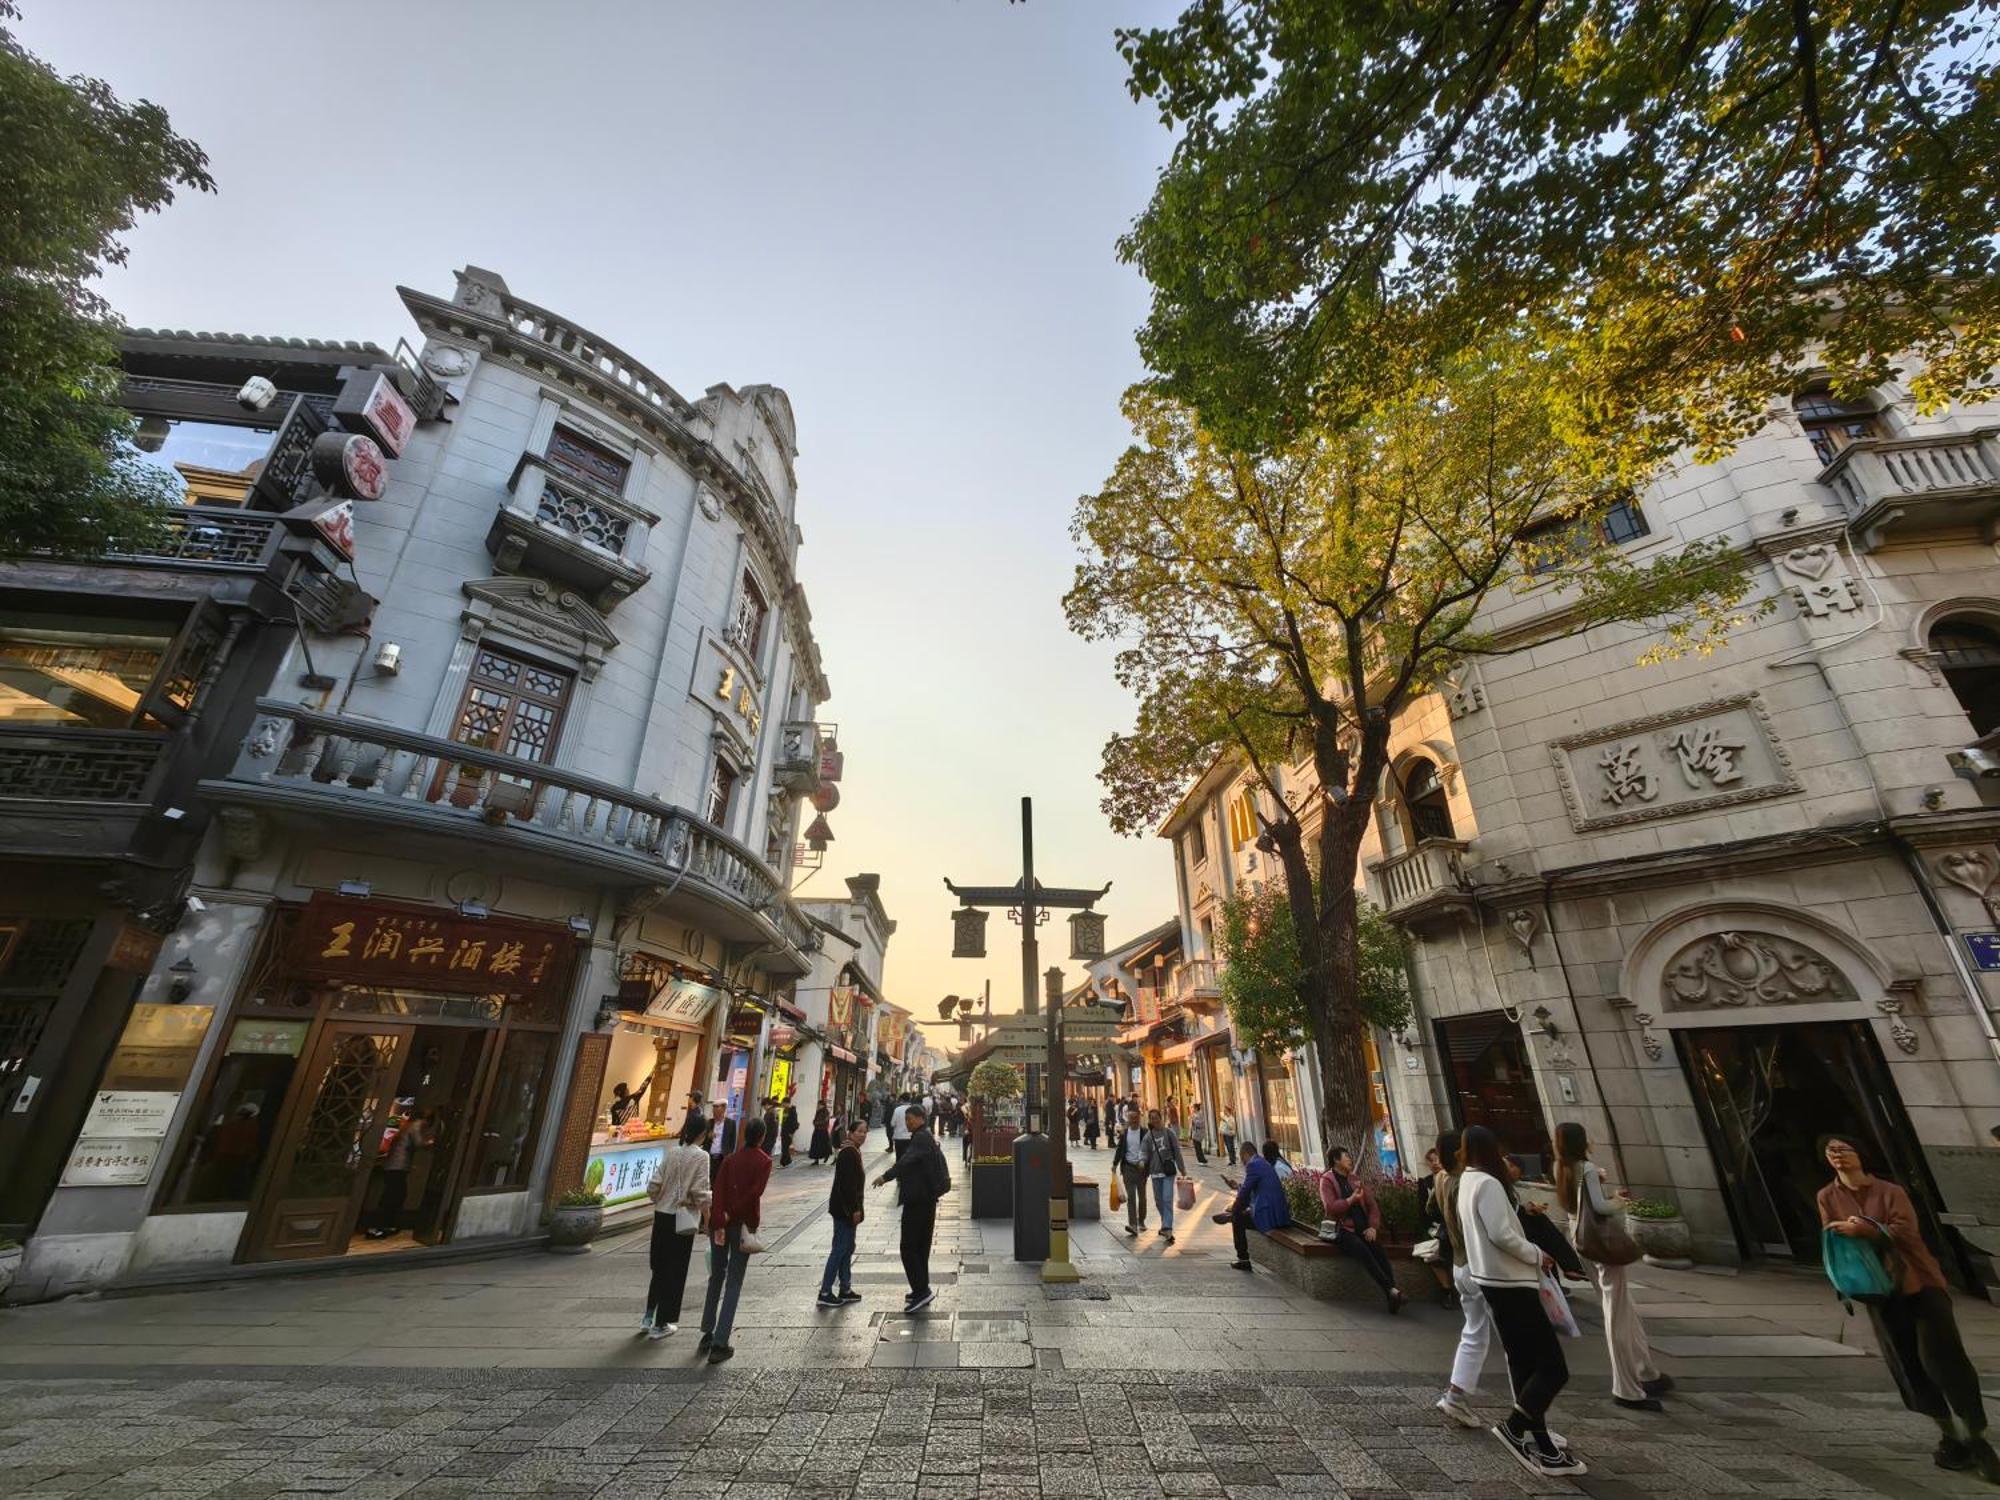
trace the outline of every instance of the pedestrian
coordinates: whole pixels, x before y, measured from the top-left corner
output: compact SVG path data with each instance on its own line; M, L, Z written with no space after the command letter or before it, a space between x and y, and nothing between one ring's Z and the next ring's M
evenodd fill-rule
M1081 1108L1072 1095L1067 1102L1066 1115L1068 1130L1068 1139L1071 1146L1080 1144L1081 1128Z
M1160 1219L1159 1233L1167 1245L1175 1242L1174 1225L1175 1194L1178 1179L1185 1175L1185 1165L1178 1134L1170 1128L1163 1128L1160 1110L1150 1112L1146 1136L1146 1171Z
M789 1166L793 1159L795 1138L800 1128L800 1116L792 1099L788 1096L783 1104L780 1131L782 1150L781 1165Z
M380 1170L382 1183L375 1226L367 1231L367 1238L381 1240L400 1232L410 1178L418 1151L428 1149L436 1143L435 1111L426 1106L412 1112L396 1131Z
M911 1111L917 1108L914 1095L905 1092L891 1110L890 1117L892 1150L899 1161L906 1152L912 1133L909 1117Z
M868 1130L864 1121L851 1125L835 1162L828 1212L833 1222L833 1240L817 1301L820 1307L836 1307L863 1300L852 1286L852 1265L859 1227L865 1219L864 1187L865 1175L861 1152Z
M745 1233L754 1234L761 1222L761 1199L772 1172L772 1159L763 1148L767 1138L765 1121L757 1118L744 1126L742 1146L728 1157L714 1184L710 1210L710 1277L702 1315L702 1336L696 1348L707 1353L709 1364L721 1364L734 1354L729 1339L749 1256L742 1243Z
M921 1310L935 1299L929 1276L929 1257L935 1229L937 1203L950 1189L951 1181L943 1153L926 1127L926 1118L920 1106L912 1104L903 1114L911 1132L896 1163L876 1180L877 1187L894 1180L899 1183L902 1208L900 1251L910 1289L905 1306L906 1313Z
M635 1089L629 1089L623 1081L613 1084L613 1098L608 1108L608 1120L614 1130L624 1125L640 1108L643 1098L653 1082L655 1075L650 1074Z
M823 1103L816 1108L813 1118L808 1156L814 1166L825 1164L834 1154L832 1123L828 1107Z
M893 1149L893 1133L896 1113L900 1110L902 1101L895 1096L884 1096L881 1114L881 1122L885 1135L885 1152Z
M1101 1128L1101 1115L1097 1102L1093 1099L1085 1102L1084 1127L1085 1143L1089 1149L1095 1150L1099 1143Z
M712 1113L704 1139L704 1148L710 1157L710 1184L714 1184L725 1161L734 1151L736 1146L737 1126L735 1121L727 1117L726 1101L718 1100L712 1104Z
M1441 1147L1434 1147L1425 1154L1426 1175L1419 1180L1418 1214L1420 1229L1420 1242L1429 1241L1437 1247L1427 1264L1439 1288L1437 1300L1446 1309L1454 1308L1457 1298L1453 1284L1450 1242L1445 1229L1443 1196L1445 1175Z
M1330 1169L1320 1179L1320 1196L1326 1219L1335 1225L1334 1242L1343 1253L1357 1261L1384 1294L1387 1310L1392 1314L1399 1313L1407 1301L1406 1295L1396 1286L1393 1272L1379 1244L1381 1217L1379 1205L1367 1184L1355 1174L1351 1151L1339 1146L1332 1152Z
M1480 1287L1470 1276L1465 1240L1458 1214L1458 1192L1462 1173L1461 1132L1452 1129L1439 1137L1435 1150L1441 1168L1437 1194L1450 1255L1451 1270L1463 1320L1460 1338L1454 1356L1447 1391L1435 1404L1438 1410L1463 1426L1476 1429L1486 1424L1469 1403L1478 1386L1493 1337L1492 1317ZM1558 1447L1563 1441L1551 1433Z
M1235 1257L1231 1267L1245 1273L1253 1270L1248 1248L1248 1233L1252 1228L1264 1234L1291 1224L1288 1198L1272 1164L1246 1141L1240 1150L1243 1173L1240 1182L1224 1179L1236 1192L1231 1208L1214 1216L1216 1222L1231 1225Z
M1129 1237L1135 1237L1147 1226L1146 1191L1149 1152L1147 1135L1137 1104L1127 1104L1124 1123L1113 1135L1114 1161L1123 1181L1127 1222L1125 1231Z
M1233 1106L1225 1104L1220 1113L1218 1130L1221 1152L1225 1161L1234 1162L1237 1158L1237 1121Z
M1522 1231L1497 1136L1485 1126L1471 1126L1462 1136L1462 1169L1457 1196L1458 1223L1465 1242L1469 1274L1483 1295L1507 1357L1515 1397L1508 1418L1491 1431L1528 1471L1543 1476L1580 1476L1588 1471L1580 1459L1554 1441L1547 1427L1547 1411L1568 1380L1568 1367L1555 1329L1542 1305L1539 1276L1554 1264Z
M649 1254L650 1283L639 1332L654 1341L677 1333L693 1246L699 1234L701 1216L711 1200L706 1154L701 1145L707 1134L707 1124L698 1113L690 1112L675 1143L667 1148L658 1172L647 1190L655 1206Z
M1886 1297L1866 1303L1879 1348L1906 1408L1931 1418L1941 1432L1933 1463L1945 1470L1975 1469L1988 1483L2000 1483L2000 1459L1986 1437L1986 1420L1978 1375L1963 1346L1946 1280L1920 1229L1909 1193L1901 1186L1868 1173L1854 1134L1823 1136L1820 1150L1835 1178L1816 1197L1822 1226L1839 1236L1862 1240L1881 1257L1895 1287Z
M1558 1124L1554 1138L1558 1162L1556 1180L1558 1196L1570 1218L1578 1249L1591 1266L1602 1298L1603 1316L1611 1367L1613 1401L1620 1407L1657 1413L1665 1410L1658 1397L1671 1389L1671 1380L1655 1366L1627 1273L1630 1261L1638 1258L1637 1247L1616 1217L1621 1214L1620 1200L1629 1200L1629 1192L1607 1193L1602 1169L1591 1160L1585 1127L1575 1121ZM1591 1258L1595 1236L1586 1237L1579 1226L1586 1218L1618 1225L1612 1237L1631 1253L1614 1262ZM1598 1249L1620 1249L1618 1245L1597 1244Z
M1190 1119L1189 1133L1199 1164L1207 1165L1207 1119L1204 1105L1198 1102L1194 1105Z
M774 1094L764 1100L761 1118L765 1127L765 1140L767 1152L775 1154L779 1149L781 1118L778 1099Z

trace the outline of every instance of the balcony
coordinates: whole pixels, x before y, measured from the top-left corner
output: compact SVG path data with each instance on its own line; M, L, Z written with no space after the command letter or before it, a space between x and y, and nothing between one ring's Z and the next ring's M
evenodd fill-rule
M201 784L211 798L313 826L333 814L448 840L462 854L473 845L627 887L631 906L679 897L703 907L721 937L776 947L760 961L775 969L803 974L818 940L811 922L790 899L780 878L737 842L680 808L574 773L412 731L323 713L272 700L259 700L259 714L228 776Z
M2000 540L2000 426L1968 432L1909 438L1869 438L1854 442L1823 468L1818 480L1836 494L1858 545L1871 551L1888 541L1906 540L1947 531L1974 531L1987 541Z
M626 559L626 550L642 551L645 528L657 518L619 498L553 468L539 456L524 453L509 480L510 499L498 510L486 542L500 573L530 573L566 585L587 597L604 614L649 581L650 571Z
M776 784L787 792L808 795L817 790L821 783L821 751L824 740L821 725L811 722L788 722L782 726L773 770Z
M153 809L176 739L162 732L17 727L0 725L0 850L44 856L97 857L125 851L140 821Z
M1199 1006L1220 1000L1220 964L1210 957L1185 961L1174 970L1168 981L1166 996L1170 1003Z
M260 574L269 568L288 532L276 515L228 506L184 506L168 511L164 534L130 552L107 554L107 561L138 565Z
M1473 899L1462 872L1467 843L1456 839L1432 838L1421 841L1408 852L1370 863L1369 869L1380 905L1389 917L1421 931L1464 920L1474 915Z

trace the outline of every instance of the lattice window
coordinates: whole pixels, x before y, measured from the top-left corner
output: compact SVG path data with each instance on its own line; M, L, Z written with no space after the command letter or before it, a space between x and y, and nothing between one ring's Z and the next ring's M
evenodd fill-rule
M720 755L715 760L704 811L705 820L719 828L725 826L737 776L736 770Z
M44 734L0 735L0 798L75 801L137 802L145 800L153 772L170 742L165 736L149 737L142 733L105 734L60 730Z
M1804 393L1793 402L1802 427L1822 466L1829 463L1842 451L1856 441L1883 435L1877 411L1871 401L1841 401L1826 390Z
M89 919L59 921L0 919L0 1109L11 1103L48 1020L93 926Z
M545 456L551 466L576 478L597 484L614 493L622 493L631 466L630 461L566 428L557 427L553 433Z
M728 633L729 640L754 657L761 651L763 633L769 610L766 598L752 574L746 570L743 576L735 618Z
M552 482L545 484L537 504L536 516L538 520L615 554L623 554L630 526L630 519L592 500L559 487Z
M320 1198L343 1196L352 1189L357 1173L367 1165L361 1161L364 1139L379 1104L377 1080L393 1061L399 1038L361 1034L337 1037L292 1158L287 1193L293 1197Z

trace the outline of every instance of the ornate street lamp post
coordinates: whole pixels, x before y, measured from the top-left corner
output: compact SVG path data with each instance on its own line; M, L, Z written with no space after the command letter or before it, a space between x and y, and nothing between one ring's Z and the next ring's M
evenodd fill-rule
M954 916L955 956L983 957L984 912L978 908L1004 908L1020 924L1022 935L1023 1014L1033 1016L1039 1010L1037 928L1056 908L1079 912L1072 920L1073 957L1094 957L1102 954L1103 919L1090 909L1110 891L1109 882L1102 889L1042 887L1034 878L1032 798L1021 798L1022 876L1017 886L960 888L947 878L945 883L961 904ZM1059 990L1052 994L1048 1009L1041 1095L1044 1127L1052 1152L1049 1259L1043 1263L1042 1280L1066 1283L1080 1279L1069 1259L1068 1232L1070 1185L1065 1132L1059 1128L1066 1071ZM1031 1064L1028 1093L1031 1103L1037 1095L1035 1069Z

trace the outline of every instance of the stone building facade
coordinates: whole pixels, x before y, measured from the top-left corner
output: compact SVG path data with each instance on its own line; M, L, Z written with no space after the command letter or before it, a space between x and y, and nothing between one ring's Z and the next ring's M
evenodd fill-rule
M421 338L409 364L443 399L407 432L381 495L352 507L352 576L378 602L369 615L326 630L302 619L238 743L196 788L214 817L185 887L190 898L139 990L207 1013L154 1170L120 1186L75 1182L57 1189L31 1241L17 1292L42 1295L120 1279L202 1274L236 1262L393 1252L532 1235L554 1191L595 1186L613 1209L643 1202L644 1180L697 1092L743 1113L776 1029L801 1017L791 989L811 966L820 933L787 894L803 797L818 786L818 707L828 692L797 574L796 437L789 399L774 385L716 386L692 401L605 339L513 294L499 275L464 269L451 296L400 291Z
M801 900L800 906L823 934L809 974L797 987L797 1000L806 1017L793 1076L798 1109L808 1121L819 1104L846 1119L887 1088L882 1069L874 1062L876 1019L884 1007L883 977L887 945L898 924L888 916L880 895L880 875L864 874L847 879L848 899Z

